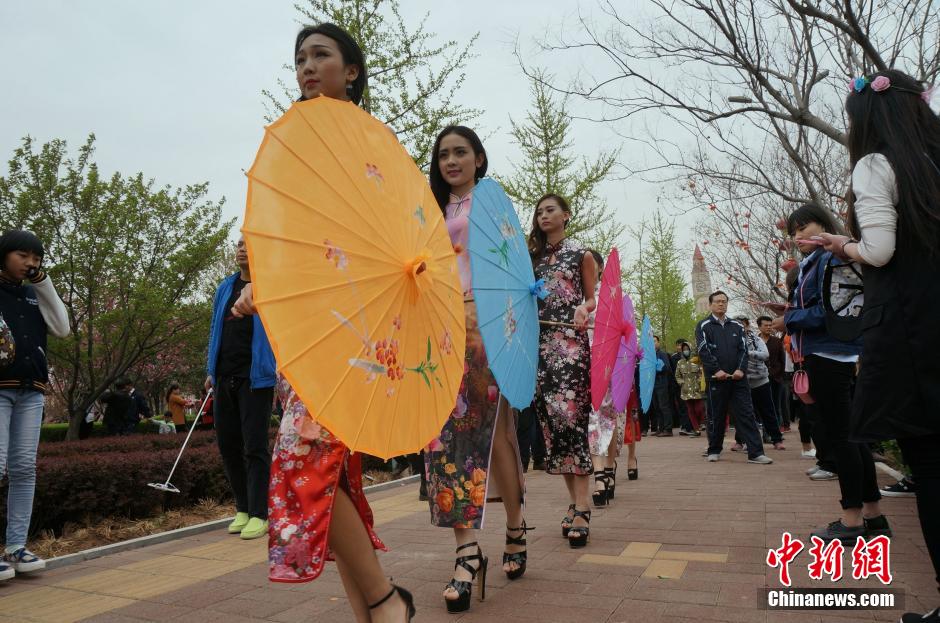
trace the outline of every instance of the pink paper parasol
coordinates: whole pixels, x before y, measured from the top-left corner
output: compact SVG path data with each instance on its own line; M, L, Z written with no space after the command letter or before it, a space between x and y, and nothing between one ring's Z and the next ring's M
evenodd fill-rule
M621 271L619 254L616 248L610 252L601 279L597 308L595 315L593 339L591 350L591 390L592 404L595 410L599 409L610 384L618 351L623 337L630 328L624 321L623 310L623 296L621 286Z
M639 347L637 337L633 302L629 295L623 295L622 314L624 323L628 325L628 329L622 338L615 362L611 383L612 401L616 411L620 412L625 409L633 387L636 364L639 357Z

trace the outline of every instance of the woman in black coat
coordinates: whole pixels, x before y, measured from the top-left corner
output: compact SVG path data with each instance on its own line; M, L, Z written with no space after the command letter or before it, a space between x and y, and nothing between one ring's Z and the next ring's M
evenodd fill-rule
M935 354L940 345L940 323L936 322L940 301L940 120L930 109L923 84L900 72L891 70L856 79L845 104L850 122L848 141L850 160L853 168L849 218L854 237L823 235L826 248L841 257L855 260L863 266L865 304L862 317L863 350L853 409L851 433L856 441L867 442L896 438L915 481L919 516L926 544L940 584L940 359ZM926 614L905 614L901 622L940 623L940 607Z

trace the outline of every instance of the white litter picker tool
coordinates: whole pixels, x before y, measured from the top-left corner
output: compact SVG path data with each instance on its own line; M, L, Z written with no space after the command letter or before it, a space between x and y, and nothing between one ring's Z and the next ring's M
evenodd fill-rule
M189 430L185 440L165 482L164 483L154 482L148 483L148 486L158 490L173 493L180 493L179 489L171 483L171 479L187 445L192 433L195 429L204 410L206 404L213 393L213 388L210 388L202 404L192 425Z

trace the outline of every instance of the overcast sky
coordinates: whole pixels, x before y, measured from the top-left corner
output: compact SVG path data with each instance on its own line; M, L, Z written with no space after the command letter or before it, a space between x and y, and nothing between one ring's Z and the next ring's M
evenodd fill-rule
M292 45L299 23L293 0L95 1L6 0L0 4L0 57L4 58L3 95L0 100L0 175L6 172L6 161L26 133L42 143L56 137L66 139L74 150L93 131L96 136L96 159L103 172L144 173L161 184L177 186L208 180L211 198L226 197L225 216L242 217L246 184L242 169L249 168L263 133L265 111L260 90L275 87L277 77L287 77L282 64L292 61ZM401 0L401 13L412 24L430 10L428 29L444 38L462 39L481 32L461 96L466 105L484 110L479 126L494 170L507 173L510 159L519 156L508 135L509 115L522 119L529 105L528 86L511 52L516 36L527 49L535 38L560 30L579 6L574 1L503 0L451 1ZM632 223L654 210L659 188L634 179L605 184L603 193L622 221ZM621 141L608 128L585 122L575 126L575 148L588 157ZM576 74L583 60L573 56L552 58L550 69L560 75ZM581 4L588 10L594 5L588 0Z

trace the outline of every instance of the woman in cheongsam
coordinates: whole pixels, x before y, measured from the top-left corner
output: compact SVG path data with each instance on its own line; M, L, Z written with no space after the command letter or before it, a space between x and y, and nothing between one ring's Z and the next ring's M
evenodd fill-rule
M571 210L564 198L553 193L540 198L536 206L529 243L536 279L544 279L548 296L539 303L541 327L540 336L537 408L546 444L546 473L563 475L571 503L562 523L562 532L572 547L583 547L589 539L591 477L593 470L588 434L590 414L590 346L586 330L589 317L596 307L595 290L598 271L593 255L566 236L566 228L571 217Z
M444 597L449 612L461 612L469 609L472 581L479 576L480 599L484 597L487 560L477 542L476 532L483 527L487 501L501 498L507 514L506 547L503 556L503 570L510 580L519 578L526 570L526 526L523 516L524 483L516 431L516 416L500 393L489 366L479 329L473 293L468 248L469 215L473 207L473 188L487 170L486 154L479 138L473 130L462 126L449 126L440 133L433 147L430 168L430 184L441 209L458 259L458 267L465 300L466 326L466 352L465 369L454 410L439 435L425 450L427 485L432 524L454 529L457 546L454 577L445 588Z
M284 410L272 460L269 488L269 580L276 582L298 583L312 581L321 574L327 560L335 560L350 604L357 621L384 622L409 620L416 614L410 592L390 583L373 550L386 548L373 531L373 516L362 489L361 476L361 455L353 452L326 429L314 422L286 379L279 378L276 391ZM361 48L347 32L332 24L303 27L295 39L294 54L297 80L303 100L323 96L360 103L366 84L366 69ZM233 308L235 316L255 314L252 287L249 282Z

